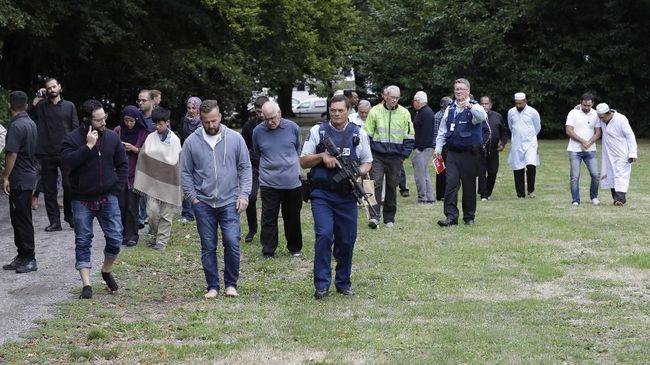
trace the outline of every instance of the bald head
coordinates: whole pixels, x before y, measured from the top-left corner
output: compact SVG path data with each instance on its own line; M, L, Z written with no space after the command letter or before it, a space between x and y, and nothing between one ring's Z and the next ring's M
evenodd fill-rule
M262 115L266 122L267 127L270 129L275 129L279 126L281 118L281 111L279 105L274 101L268 101L262 105Z

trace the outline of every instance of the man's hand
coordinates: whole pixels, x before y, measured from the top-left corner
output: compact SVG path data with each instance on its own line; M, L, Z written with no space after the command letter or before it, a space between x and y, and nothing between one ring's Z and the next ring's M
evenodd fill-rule
M504 147L500 142L497 147L497 151L500 152L504 150Z
M246 211L246 210L248 206L248 200L244 198L240 197L237 199L236 208L238 213L241 214Z
M85 144L87 145L89 149L91 149L95 146L98 139L98 132L94 130L92 130L92 126L89 126L89 130L87 135L86 138L87 143Z
M326 152L323 152L322 155L321 154L323 162L327 168L333 168L340 167L339 163L337 159Z
M434 151L434 159L435 159L441 156L441 153L437 151Z
M3 190L5 193L5 194L9 195L10 191L10 186L9 179L7 178L3 178Z
M468 99L461 101L459 105L464 108L469 109L473 108L472 107L472 105L469 101L469 99Z
M192 201L192 205L197 205L200 201L199 202L198 198L194 198Z
M583 140L581 143L581 146L583 150L584 151L588 150L592 144L592 142L587 140Z

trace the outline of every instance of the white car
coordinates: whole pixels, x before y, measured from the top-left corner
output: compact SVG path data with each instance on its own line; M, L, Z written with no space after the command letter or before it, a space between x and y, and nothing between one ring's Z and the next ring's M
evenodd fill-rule
M292 108L293 113L297 116L315 116L319 117L326 112L327 106L327 100L324 98L315 98L302 101L298 106Z

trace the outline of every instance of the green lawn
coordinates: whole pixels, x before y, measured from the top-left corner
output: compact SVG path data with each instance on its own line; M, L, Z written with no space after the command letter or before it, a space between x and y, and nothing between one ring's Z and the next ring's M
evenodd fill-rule
M497 186L491 202L478 202L475 227L440 228L434 223L443 217L441 203L426 207L415 205L415 186L410 178L411 198L399 198L395 229L370 230L361 216L353 267L354 298L333 294L319 302L312 298L313 221L308 203L303 210L304 257L293 258L287 254L282 237L278 255L273 260L262 260L258 234L252 244L242 244L242 259L238 298L203 299L205 283L199 257L199 245L195 225L174 225L174 237L166 252L156 252L141 245L124 251L114 272L122 288L115 296L105 293L97 282L92 301L75 300L62 304L57 318L41 321L41 327L27 334L26 340L0 347L0 363L56 363L79 362L128 364L143 363L397 364L644 363L650 362L650 226L647 213L650 209L650 141L640 141L640 159L634 166L627 206L614 207L608 191L601 190L601 206L588 204L588 174L583 164L581 187L583 206L571 207L565 140L542 142L540 147L542 164L537 172L537 199L516 200L511 172L503 152Z

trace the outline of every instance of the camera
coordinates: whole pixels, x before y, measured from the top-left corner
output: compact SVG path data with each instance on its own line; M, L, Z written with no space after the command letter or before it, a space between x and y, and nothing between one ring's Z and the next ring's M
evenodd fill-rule
M44 89L40 89L36 92L36 96L41 98L45 98L46 96L46 91Z

